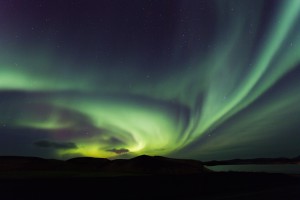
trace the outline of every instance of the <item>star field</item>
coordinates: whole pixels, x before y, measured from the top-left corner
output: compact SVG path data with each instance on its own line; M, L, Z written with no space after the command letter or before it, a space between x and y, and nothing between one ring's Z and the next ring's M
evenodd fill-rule
M296 156L300 153L300 103L300 0L283 1L277 0L209 0L195 1L141 0L125 1L113 0L93 1L70 0L66 1L11 0L13 1L0 1L0 155L18 155L66 158L81 156L106 157L110 158L129 157L144 154L199 159L203 160L260 157Z

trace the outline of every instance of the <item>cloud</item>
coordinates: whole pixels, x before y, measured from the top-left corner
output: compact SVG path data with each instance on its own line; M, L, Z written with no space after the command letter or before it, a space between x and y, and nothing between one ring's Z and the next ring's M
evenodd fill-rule
M122 148L118 149L115 148L107 150L109 152L113 152L117 154L124 154L130 152L128 149Z
M71 142L56 142L45 140L40 140L42 141L38 141L34 143L35 146L45 148L64 149L76 149L78 148L76 144Z
M110 137L112 138L109 138L107 142L112 145L122 145L125 143L123 141L115 137Z

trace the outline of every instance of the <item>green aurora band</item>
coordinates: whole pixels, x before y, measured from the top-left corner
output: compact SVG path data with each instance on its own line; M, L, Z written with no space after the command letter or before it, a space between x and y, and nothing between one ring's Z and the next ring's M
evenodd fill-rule
M52 141L60 144L73 143L75 148L55 148L45 155L60 158L66 158L75 156L114 157L128 157L144 154L205 159L212 158L225 158L233 156L280 155L292 155L297 145L295 132L299 132L300 128L296 129L300 112L300 78L290 78L295 70L299 70L300 58L300 0L280 1L266 23L262 24L262 18L266 4L262 1L248 1L218 1L214 3L216 11L215 16L216 22L211 25L215 27L212 37L213 43L206 51L200 49L198 45L193 45L194 36L187 34L182 37L174 37L174 46L170 60L175 60L185 51L179 46L188 43L189 59L166 72L148 74L140 70L138 58L131 55L125 67L119 62L119 71L114 71L115 67L96 64L91 61L77 63L64 54L60 54L46 42L37 42L28 47L15 48L8 45L0 46L0 84L1 96L11 96L15 98L1 98L0 110L3 114L0 118L1 123L6 126L1 131L11 129L36 131L38 136L30 138L31 150L43 152L52 148L40 148L33 145L36 141ZM179 36L182 29L188 27L192 29L197 26L198 21L194 20L176 28ZM196 13L191 4L183 3L183 7ZM234 14L228 12L234 4ZM0 38L6 38L5 34L1 31ZM117 150L123 150L120 155ZM78 66L83 68L77 71Z

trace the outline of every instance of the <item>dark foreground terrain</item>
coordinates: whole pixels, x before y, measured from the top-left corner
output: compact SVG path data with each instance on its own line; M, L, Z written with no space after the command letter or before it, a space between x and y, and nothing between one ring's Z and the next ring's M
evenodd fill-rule
M211 172L204 167L197 161L171 159L160 157L154 157L142 156L128 160L121 160L112 162L105 159L80 158L67 161L48 160L37 158L11 157L0 157L0 199L6 200L15 199L113 199L230 199L285 199L300 200L300 178L296 175L292 175L261 173L221 172Z
M94 178L90 177L74 178L58 178L14 179L4 179L0 180L1 199L9 200L10 199L130 199L225 199L289 199L300 200L300 181L298 178L277 174L237 173L227 173L214 173L202 175L182 175L176 176L170 175L128 176L106 177L100 177Z

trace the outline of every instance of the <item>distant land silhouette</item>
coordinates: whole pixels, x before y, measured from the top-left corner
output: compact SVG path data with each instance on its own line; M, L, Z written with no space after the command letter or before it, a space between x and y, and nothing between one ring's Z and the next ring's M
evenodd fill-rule
M89 172L93 171L97 171L110 174L114 173L121 174L146 174L167 174L174 175L193 174L197 174L211 171L202 165L202 162L194 160L175 159L158 156L151 156L143 155L130 159L121 159L111 160L103 158L82 157L74 158L65 161L61 160L51 159L46 159L35 157L4 156L0 156L0 171L31 170L41 170L64 171L76 170Z
M293 158L283 158L285 157L279 158L263 158L245 159L234 159L230 160L214 161L203 162L203 165L209 166L222 165L234 165L253 164L300 164L300 156Z
M144 155L129 159L120 159L112 160L101 158L80 157L67 160L46 159L35 157L5 156L0 156L0 199L8 200L13 199L84 199L92 198L97 199L207 199L211 200L218 199L246 200L259 199L279 199L300 200L300 175L271 173L243 172L215 172L206 168L205 165L210 166L219 164L223 165L229 164L294 164L299 163L299 157L291 159L283 158L234 159L236 160L202 162L194 160L176 159L157 156L149 156Z
M8 156L0 156L0 171L29 170L51 170L55 171L64 170L78 170L101 171L107 173L153 174L196 174L209 172L211 171L204 166L227 165L263 164L269 165L276 164L300 164L300 156L293 158L266 158L244 159L237 159L217 161L210 161L204 162L188 159L177 159L158 156L152 156L143 155L130 159L121 159L111 160L104 158L82 157L73 158L68 160L47 159L36 157Z

